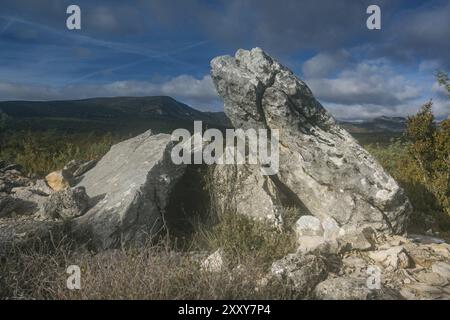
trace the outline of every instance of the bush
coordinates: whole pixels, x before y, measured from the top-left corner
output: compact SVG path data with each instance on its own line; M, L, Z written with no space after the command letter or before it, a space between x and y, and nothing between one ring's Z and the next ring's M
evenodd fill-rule
M88 160L97 159L104 155L116 140L110 133L103 136L97 137L92 134L81 135L73 135L63 134L52 131L46 132L6 132L0 142L0 159L4 159L10 162L22 165L26 174L36 174L39 176L44 176L50 172L62 168L69 161L73 159L82 160Z
M411 142L408 148L409 154L415 161L418 166L417 174L419 179L426 185L428 189L436 198L439 204L448 215L450 215L450 118L445 120L438 126L436 126L432 109L432 103L430 102L423 106L420 112L416 115L408 118L408 123L406 135Z
M450 230L450 178L450 120L445 120L437 127L432 111L432 103L426 103L418 114L408 118L407 129L404 137L393 141L389 146L374 144L365 146L380 162L383 166L399 183L405 190L413 206L413 214L410 229L421 232L425 231L431 228L435 230L446 231Z

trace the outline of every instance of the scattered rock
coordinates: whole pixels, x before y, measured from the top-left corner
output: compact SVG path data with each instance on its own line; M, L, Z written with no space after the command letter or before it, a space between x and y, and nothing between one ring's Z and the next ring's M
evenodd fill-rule
M64 175L64 171L63 170L59 170L51 173L46 176L45 179L48 185L55 191L61 191L65 189L70 187L69 179L68 179L67 175Z
M48 196L54 192L54 190L47 185L46 181L42 179L38 179L32 187L33 190L35 190L43 195L44 195Z
M450 245L446 243L441 243L437 244L432 244L429 246L434 252L434 253L443 257L448 260L450 260Z
M409 255L413 261L416 266L420 266L424 268L431 268L432 264L435 262L442 260L442 256L438 254L428 246L413 244L415 243L409 243L404 245Z
M398 295L394 294L385 288L375 289L369 289L367 282L367 278L360 278L348 276L343 276L345 277L331 278L326 280L318 284L314 291L316 298L324 300L369 300L390 299L394 299L398 298Z
M84 214L88 208L89 202L89 198L87 195L84 187L77 187L75 188L69 188L52 194L43 205L42 214L47 217L53 219L70 219L78 217Z
M219 249L205 259L201 264L201 268L203 271L215 273L221 272L223 270L225 262L224 261L224 253L223 249Z
M365 251L370 250L374 248L374 243L371 238L370 231L365 231L369 229L366 229L361 232L359 231L349 231L345 233L338 240L342 252L352 250Z
M424 271L426 272L421 272L416 275L416 279L420 282L428 284L433 286L437 286L441 287L445 286L449 283L447 279L439 274L440 273Z
M325 245L325 241L323 237L319 236L300 236L296 238L299 245L297 251L304 254L315 251L323 248L321 247Z
M432 271L440 275L444 278L448 280L450 280L450 264L442 262L436 262L431 266Z
M0 196L0 218L8 216L15 211L17 204L17 199L16 199L11 196L6 194L7 195Z
M364 258L358 256L350 255L351 256L347 256L342 259L342 266L344 270L343 271L347 274L357 275L361 277L367 276L366 270L368 265L367 261L363 259Z
M334 219L330 217L326 217L322 222L322 227L324 231L323 234L325 240L328 241L335 241L340 237L342 237L345 233L345 232L338 224Z
M295 225L295 231L298 237L307 236L315 236L322 237L323 235L324 230L323 230L321 222L318 218L313 216L306 215L299 218Z
M47 199L47 195L39 190L32 187L18 187L20 188L15 188L11 190L11 195L16 201L16 205L14 211L19 215L31 215L36 213L40 210Z
M40 209L45 201L47 197L39 192L31 188L27 187L19 187L12 189L12 193L8 194L0 195L0 218L2 217L22 215L31 215L37 213Z
M412 283L414 284L409 284L400 290L401 295L407 299L413 300L420 299L450 299L450 295L447 294L442 288L423 283Z
M81 176L88 171L95 167L97 160L91 160L80 164L77 169L73 172L73 176L75 177L79 177Z
M370 258L379 263L386 268L393 270L397 270L399 268L403 269L408 268L412 266L411 260L403 246L397 246L386 250L382 250L370 252L368 254Z
M289 285L300 295L307 295L314 289L317 284L325 279L328 273L326 264L323 258L315 255L310 255L290 254L285 257L273 263L271 269L271 274L274 278L287 283Z
M7 164L4 161L5 165L0 171L0 193L10 193L13 188L22 187L26 187L32 185L32 180L24 176L23 176L21 172L16 169L21 167L13 164Z

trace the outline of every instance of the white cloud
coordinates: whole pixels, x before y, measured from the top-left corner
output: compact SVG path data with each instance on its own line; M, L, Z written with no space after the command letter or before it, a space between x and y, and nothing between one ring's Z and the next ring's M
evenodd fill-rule
M435 84L431 87L430 78L432 82L433 72L429 69L436 65L432 61L418 66L418 72L413 76L401 73L389 60L383 59L367 60L356 63L347 60L345 66L337 73L333 75L329 71L342 65L342 55L336 54L319 54L304 63L303 70L306 77L305 81L316 96L335 117L343 119L360 119L371 118L383 115L390 116L405 116L417 112L421 105L430 99L434 101L435 116L442 117L447 116L449 103L442 93L442 89ZM323 65L319 66L322 61Z
M345 104L377 104L385 106L394 106L413 99L420 97L422 93L420 86L401 75L395 72L389 64L382 60L372 60L359 63L349 69L345 69L338 74L335 78L317 78L305 79L316 96L320 99L327 102Z
M305 78L315 78L326 77L330 76L339 69L342 69L345 65L349 63L350 55L348 51L344 50L340 50L333 53L320 53L314 56L305 62L302 67L302 71Z

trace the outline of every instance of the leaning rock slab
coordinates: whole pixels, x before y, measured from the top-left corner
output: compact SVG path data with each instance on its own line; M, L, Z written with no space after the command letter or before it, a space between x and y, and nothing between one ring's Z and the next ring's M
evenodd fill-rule
M73 220L73 229L76 236L91 238L93 246L100 249L115 247L135 242L142 242L158 233L163 227L164 216L170 194L173 187L185 171L185 165L176 165L172 162L170 154L173 145L170 135L164 134L153 135L149 130L141 135L114 145L92 170L88 171L77 186L84 187L92 202L91 207L84 215Z
M362 148L350 134L336 124L333 118L314 97L310 89L289 70L277 62L260 49L256 48L250 51L238 50L235 57L227 56L218 57L212 60L212 78L219 94L224 100L224 106L226 114L236 128L255 128L278 129L280 133L280 161L278 177L282 184L296 195L301 204L307 207L312 214L322 219L327 215L332 217L342 226L371 226L377 231L387 233L403 233L411 210L410 203L402 190L395 181L367 151Z

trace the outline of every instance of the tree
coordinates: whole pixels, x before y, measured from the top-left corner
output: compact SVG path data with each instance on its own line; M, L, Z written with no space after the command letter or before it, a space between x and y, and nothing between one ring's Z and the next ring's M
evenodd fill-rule
M438 83L442 86L444 86L448 93L449 99L450 97L450 81L449 77L447 73L443 71L438 71L436 76L437 76Z
M428 175L432 169L432 164L436 157L434 147L435 141L434 141L436 130L435 119L432 110L432 101L431 101L422 106L421 110L415 116L408 117L407 122L406 137L412 142L409 148L409 152L417 162L424 173L424 180L426 180Z
M450 117L437 125L432 111L432 100L422 107L420 111L412 117L408 117L406 135L411 143L408 149L409 153L416 162L419 168L420 178L430 191L435 196L443 210L450 214ZM438 72L437 76L439 84L444 85L449 94L450 99L450 88L449 79L447 73L442 72Z

